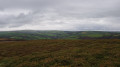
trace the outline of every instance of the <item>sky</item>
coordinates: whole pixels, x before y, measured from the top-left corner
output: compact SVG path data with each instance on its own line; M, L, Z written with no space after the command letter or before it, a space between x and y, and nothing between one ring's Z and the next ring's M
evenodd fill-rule
M120 0L0 0L0 31L4 31L19 30L58 30L75 31L120 31Z

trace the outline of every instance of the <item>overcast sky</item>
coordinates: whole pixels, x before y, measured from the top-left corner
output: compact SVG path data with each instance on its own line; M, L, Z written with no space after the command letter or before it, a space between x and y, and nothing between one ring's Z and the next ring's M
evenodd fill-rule
M63 30L80 31L120 31L120 0L0 0L0 31L11 30Z

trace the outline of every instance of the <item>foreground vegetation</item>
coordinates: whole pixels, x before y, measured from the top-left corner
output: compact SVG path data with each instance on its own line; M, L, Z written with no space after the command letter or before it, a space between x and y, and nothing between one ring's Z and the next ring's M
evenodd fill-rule
M120 67L120 40L114 39L102 39L100 40L44 40L26 41L7 41L5 42L1 41L0 44L0 67Z

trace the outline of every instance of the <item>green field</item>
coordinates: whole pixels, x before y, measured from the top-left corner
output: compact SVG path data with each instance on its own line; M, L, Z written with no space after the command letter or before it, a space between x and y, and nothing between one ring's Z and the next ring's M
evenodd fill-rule
M16 39L21 40L19 39L24 40L32 40L47 39L120 39L120 32L112 32L98 31L42 31L28 30L25 30L21 31L1 31L0 34L0 38Z
M87 40L39 40L21 41L0 41L0 67L120 67L120 40L118 39L96 39L90 40L85 39Z

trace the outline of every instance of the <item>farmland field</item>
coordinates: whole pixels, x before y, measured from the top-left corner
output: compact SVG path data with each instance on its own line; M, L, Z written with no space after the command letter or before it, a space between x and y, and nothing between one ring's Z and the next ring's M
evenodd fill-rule
M0 67L120 67L120 40L118 39L87 39L83 40L38 40L20 41L0 41Z
M18 30L20 31L0 31L0 38L16 39L19 40L32 40L47 39L120 39L120 32L118 31L114 32L100 31L47 31L33 30L20 30L22 31Z

